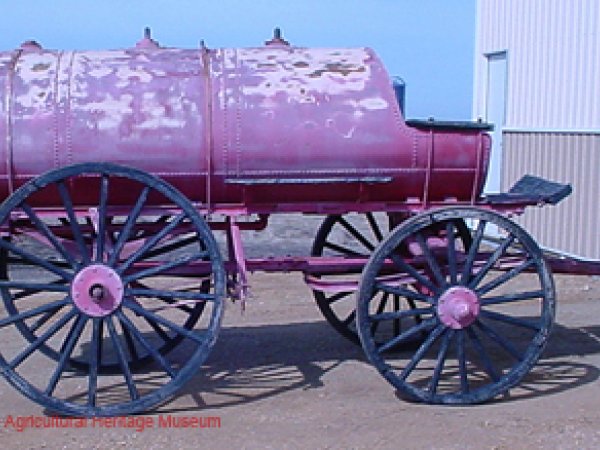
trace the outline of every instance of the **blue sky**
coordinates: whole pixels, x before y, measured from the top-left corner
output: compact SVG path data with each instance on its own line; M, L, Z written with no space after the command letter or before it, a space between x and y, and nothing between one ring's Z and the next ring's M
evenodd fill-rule
M391 75L401 76L407 84L407 114L409 118L467 119L471 118L474 39L475 29L475 0L304 0L300 1L272 0L227 0L211 1L169 0L107 0L101 1L81 0L30 0L22 2L0 0L0 50L9 50L18 47L23 40L34 39L48 49L100 49L130 47L141 38L144 26L151 26L154 37L164 46L195 48L203 38L209 47L239 47L260 45L270 37L275 26L281 27L285 38L295 45L314 47L343 47L370 46L379 54Z

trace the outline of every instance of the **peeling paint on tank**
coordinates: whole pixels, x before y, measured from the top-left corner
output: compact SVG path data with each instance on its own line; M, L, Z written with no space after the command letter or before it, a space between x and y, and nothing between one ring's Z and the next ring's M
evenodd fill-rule
M384 109L388 108L389 104L385 99L379 97L377 98L367 98L359 101L359 106L365 109L370 110L377 110Z
M152 129L157 130L167 128L176 128L180 129L185 127L186 121L184 120L167 117L160 113L151 113L152 117L135 126L136 128L143 129Z
M108 61L113 62L120 59L124 61L130 61L131 57L127 53L125 50L111 50L107 51L97 51L80 53L79 55L82 60L92 63L95 62L99 63L99 65L104 65Z
M29 91L25 94L20 95L14 98L16 105L20 106L24 108L29 108L44 109L47 104L49 94L48 90L36 85L31 85Z
M119 67L116 71L116 75L119 80L115 84L116 87L121 88L125 87L132 83L148 83L152 81L153 77L151 74L141 68Z
M245 80L242 87L243 95L273 96L280 92L284 92L289 96L290 102L310 103L311 91L329 95L337 95L362 91L370 80L371 74L371 68L369 64L370 54L364 49L352 49L334 52L329 49L282 49L267 51L260 49L238 49L237 67L242 77L247 73L252 75ZM375 108L379 105L365 105L366 108ZM341 53L334 58L332 63L332 53ZM225 65L234 63L225 59Z
M121 95L118 99L107 93L105 100L97 102L90 102L78 106L79 109L99 116L95 125L100 130L106 130L118 128L122 122L125 116L132 114L133 110L132 106L133 96L128 94Z
M98 67L87 72L88 75L94 78L102 78L113 73L113 69L109 67Z
M355 100L351 99L345 101L344 103L356 109L376 110L380 110L388 108L389 104L386 100L380 97L375 97L371 98L367 98L359 100Z
M19 61L18 76L23 83L26 84L38 81L46 81L49 77L49 72L55 67L57 56L52 53L43 53L27 54L22 56Z

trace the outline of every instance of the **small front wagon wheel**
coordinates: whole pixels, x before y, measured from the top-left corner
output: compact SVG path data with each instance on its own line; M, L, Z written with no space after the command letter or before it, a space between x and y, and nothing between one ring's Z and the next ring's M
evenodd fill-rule
M378 246L364 269L357 299L357 320L363 349L371 362L392 385L411 398L428 403L449 404L467 404L483 402L506 392L523 378L537 361L545 345L554 319L555 295L552 277L535 242L522 228L500 215L490 211L458 207L420 214L400 225ZM407 311L378 313L373 306L381 295L397 294L413 299L418 307ZM455 223L463 220L471 224L474 233L469 247L452 238L441 245L430 231L442 225L447 229L447 236L455 236ZM407 323L402 332L381 343L374 339L372 328L395 320ZM423 336L423 342L413 351L389 352L417 335ZM405 257L402 251L409 244L418 250L410 257ZM410 288L415 282L427 289L421 290ZM422 321L416 322L410 317L418 313Z
M15 217L30 218L30 231L42 237L50 247L42 253L22 238L0 241L0 247L11 261L0 282L4 308L0 311L0 368L9 382L25 395L51 410L67 415L88 416L124 415L144 411L168 399L200 369L214 344L220 327L225 293L225 273L217 245L210 230L190 201L165 181L141 171L105 163L86 163L48 172L21 187L0 206L0 224L8 226ZM75 249L68 248L57 234L53 217L67 217ZM42 206L61 205L49 214ZM90 216L95 218L91 226L88 220Z

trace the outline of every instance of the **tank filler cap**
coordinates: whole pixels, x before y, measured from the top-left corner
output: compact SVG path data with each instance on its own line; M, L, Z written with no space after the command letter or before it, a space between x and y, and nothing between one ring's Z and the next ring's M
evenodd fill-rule
M283 40L281 29L277 27L274 30L272 39L265 42L266 47L267 46L290 46L289 42L284 39Z
M144 28L144 38L136 43L136 48L143 49L156 49L160 48L160 46L158 42L152 39L151 35L151 31L149 27Z
M23 42L20 46L20 47L23 51L32 52L42 51L43 49L41 45L37 42L34 40L28 40Z

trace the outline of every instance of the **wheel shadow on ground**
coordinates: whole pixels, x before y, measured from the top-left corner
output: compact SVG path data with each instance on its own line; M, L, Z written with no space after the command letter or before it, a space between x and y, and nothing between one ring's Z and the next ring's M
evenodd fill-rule
M546 348L538 362L516 387L504 395L495 399L491 403L526 400L530 398L546 396L573 389L597 381L600 376L600 368L592 364L573 360L573 359L596 355L600 355L600 326L570 327L555 323Z
M323 377L330 372L334 375L341 363L354 362L365 365L365 369L376 371L369 364L361 348L340 337L324 322L310 322L279 325L267 325L248 327L234 327L223 329L204 369L180 390L176 398L152 413L168 413L214 409L245 404L297 390L307 390L323 387ZM576 388L595 381L600 377L600 370L593 365L579 361L572 361L574 356L579 357L600 354L600 326L573 328L555 324L549 343L542 357L521 383L498 401L513 401L551 395ZM382 377L381 383L386 383Z

